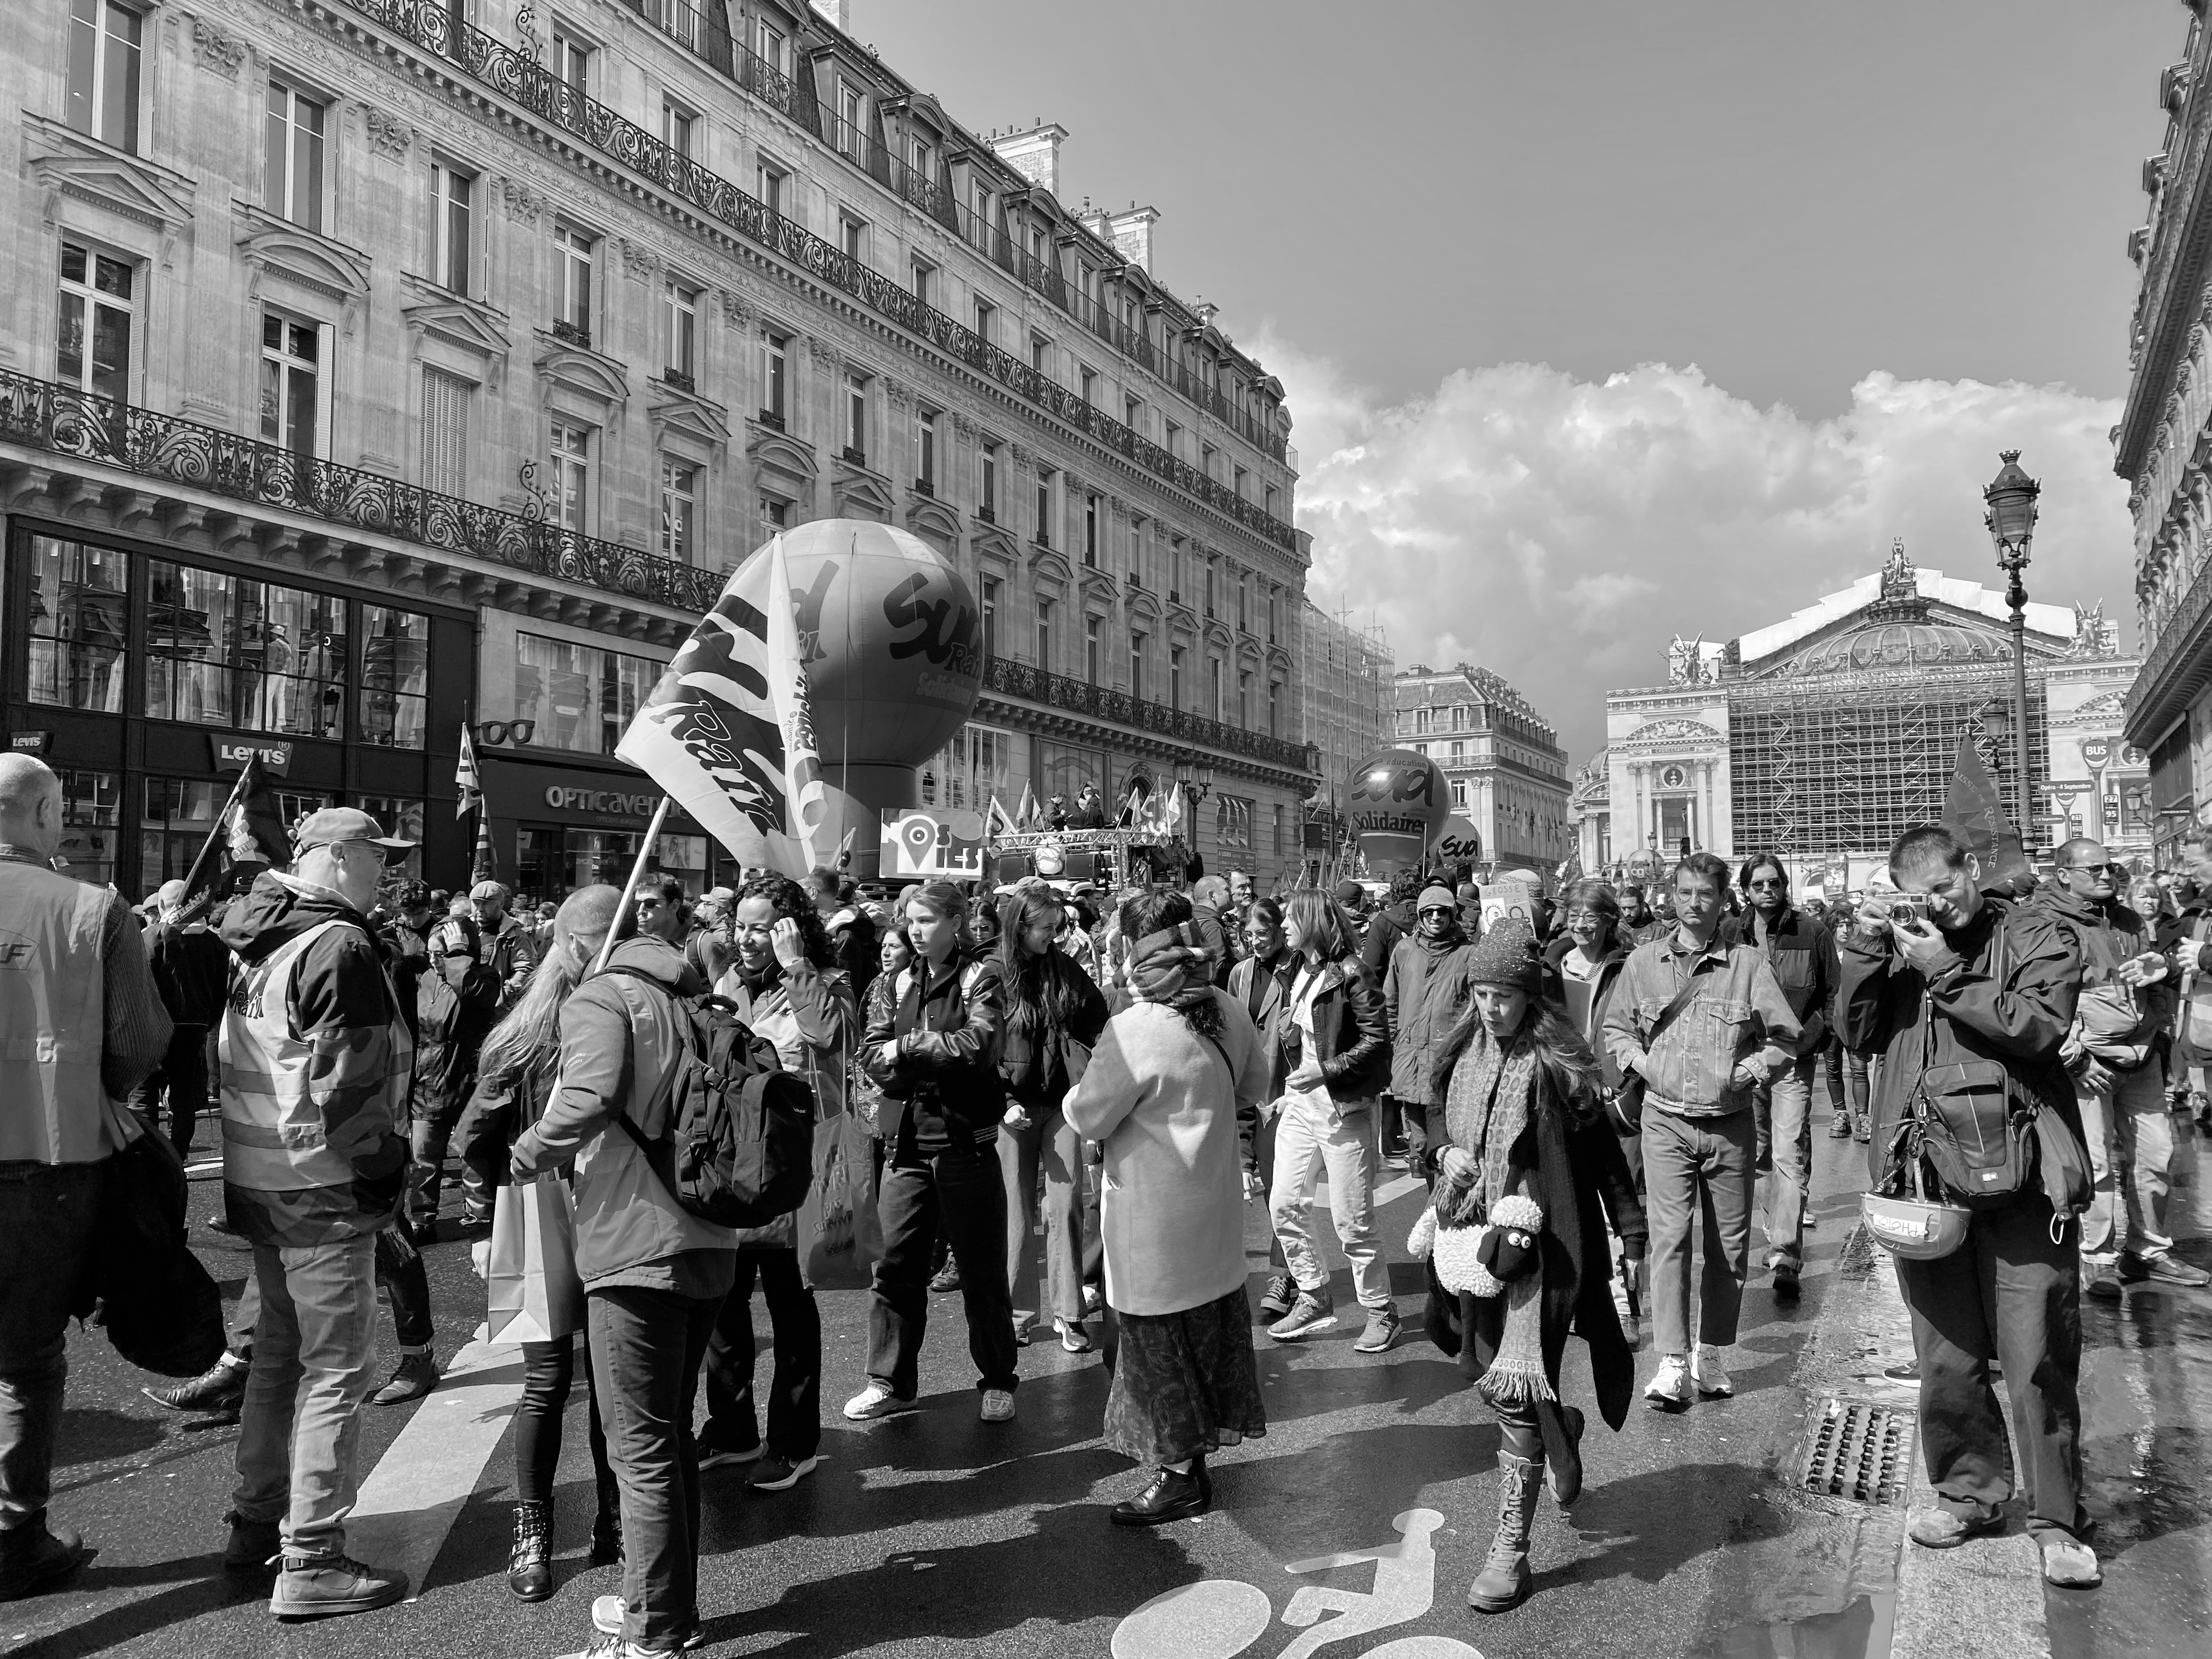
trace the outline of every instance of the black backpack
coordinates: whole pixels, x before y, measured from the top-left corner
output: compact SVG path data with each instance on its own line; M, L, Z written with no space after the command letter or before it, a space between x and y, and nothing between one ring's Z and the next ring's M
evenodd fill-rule
M143 1132L106 1163L88 1273L75 1312L92 1311L119 1355L140 1369L173 1377L194 1377L212 1365L223 1352L227 1337L219 1290L191 1248L186 1235L187 1182L180 1158L165 1138Z
M761 1227L798 1209L811 1186L815 1105L811 1090L799 1078L783 1071L773 1045L756 1036L727 998L677 994L647 974L620 967L608 969L649 986L672 1006L678 1041L671 1096L673 1179L663 1177L685 1212L715 1224L736 1228ZM617 1120L652 1164L656 1147L625 1115Z

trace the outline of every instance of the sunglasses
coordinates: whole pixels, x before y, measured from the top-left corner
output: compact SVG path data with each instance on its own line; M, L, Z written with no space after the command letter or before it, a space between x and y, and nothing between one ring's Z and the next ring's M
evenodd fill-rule
M1787 881L1778 878L1756 878L1747 883L1747 888L1752 890L1783 890L1787 888Z
M507 721L489 721L480 723L476 729L478 739L487 746L497 746L509 742L526 745L533 741L537 721L533 718Z
M1431 907L1419 911L1419 915L1424 918L1433 916L1452 917L1457 913L1454 908L1441 907Z
M2101 874L2116 878L2123 878L2125 874L2124 866L2113 862L2098 864L2079 865L2066 866L2069 870L2094 874Z

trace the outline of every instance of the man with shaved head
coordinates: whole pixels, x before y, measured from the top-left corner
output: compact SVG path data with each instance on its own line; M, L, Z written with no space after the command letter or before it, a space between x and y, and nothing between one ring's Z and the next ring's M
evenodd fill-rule
M54 772L33 757L0 754L0 1601L36 1594L69 1577L90 1554L75 1532L49 1527L46 1510L66 1375L64 1328L84 1284L105 1161L120 1147L122 1127L105 1103L126 1097L162 1058L173 1030L154 986L137 922L119 893L74 880L51 867L63 840L61 787Z

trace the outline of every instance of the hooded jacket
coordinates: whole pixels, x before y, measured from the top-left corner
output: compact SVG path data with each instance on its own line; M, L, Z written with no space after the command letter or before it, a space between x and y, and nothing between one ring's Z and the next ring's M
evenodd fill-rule
M1432 1080L1437 1046L1467 1006L1473 987L1467 975L1472 953L1455 921L1443 939L1431 939L1418 931L1399 940L1393 949L1383 981L1382 998L1388 1018L1391 1059L1389 1092L1401 1101L1426 1107L1441 1100Z
M331 890L266 871L226 913L219 934L242 966L239 985L227 1012L222 1082L226 1157L225 1208L230 1224L250 1242L294 1248L374 1233L395 1218L402 1198L410 1153L404 1121L411 1072L411 1046L402 1010L366 917ZM269 1080L248 1072L248 1057L234 1041L236 1024L251 1020L270 958L292 940L328 922L293 963L283 1018L288 1034L304 1046L305 1117L282 1130L283 1149L337 1175L313 1184L274 1185L267 1177L264 1141L275 1132L256 1104Z
M2080 989L2134 1005L2140 1015L2131 1030L2110 1034L2118 1045L2130 1045L2142 1059L2169 1028L2175 1008L2172 978L2130 992L2120 986L2117 974L2121 964L2154 948L2149 927L2139 913L2116 899L2101 902L2070 892L2055 883L2039 891L2025 907L2027 912L2049 917L2073 933L2083 957ZM2087 1012L2077 1003L2077 1013Z

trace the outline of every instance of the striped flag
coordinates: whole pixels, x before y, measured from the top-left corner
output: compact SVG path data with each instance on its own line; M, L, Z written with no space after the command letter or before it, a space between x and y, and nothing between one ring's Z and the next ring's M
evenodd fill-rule
M799 648L783 539L778 535L762 556L770 560L765 612L738 592L742 567L674 658L616 748L617 757L640 768L713 834L741 865L769 867L799 879L817 861L810 845L830 805L812 733L806 676Z
M1042 809L1029 783L1025 781L1024 789L1016 814L1018 829L1027 830L1035 827L1042 816Z
M486 813L478 812L471 868L471 884L498 879L495 847Z
M463 817L483 805L481 781L471 726L465 721L455 779L459 796L456 817Z

